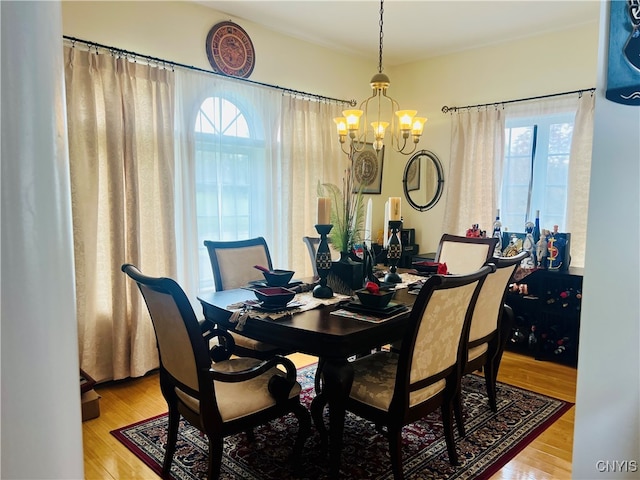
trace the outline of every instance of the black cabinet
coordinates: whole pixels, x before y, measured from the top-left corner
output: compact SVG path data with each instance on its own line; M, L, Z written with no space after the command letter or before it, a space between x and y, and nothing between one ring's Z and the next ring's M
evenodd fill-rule
M525 276L526 270L518 269L514 277L514 281L507 296L506 302L513 310L515 318L510 337L507 342L506 349L530 354L541 360L549 360L575 366L577 359L582 289L583 269L571 267L567 270L561 271L537 269Z

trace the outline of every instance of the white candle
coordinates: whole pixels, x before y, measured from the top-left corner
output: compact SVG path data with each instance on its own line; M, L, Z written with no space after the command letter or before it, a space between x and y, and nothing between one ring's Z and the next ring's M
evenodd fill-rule
M385 204L384 212L385 214L384 225L384 230L383 247L386 248L388 243L388 232L389 210L389 202L388 200Z
M401 220L401 201L400 197L389 197L389 221L397 221Z
M322 225L326 225L330 224L331 199L327 197L318 197L318 201L317 224Z
M371 244L372 242L371 238L372 218L372 199L369 197L367 205L365 225L365 230L364 241L368 248L371 248Z

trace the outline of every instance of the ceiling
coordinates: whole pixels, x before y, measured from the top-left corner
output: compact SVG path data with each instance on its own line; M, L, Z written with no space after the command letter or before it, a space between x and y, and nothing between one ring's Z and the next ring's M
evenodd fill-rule
M586 24L599 22L600 0L466 0L387 0L384 4L383 27L383 65L392 66L432 57L518 39ZM279 33L343 52L369 58L377 65L378 61L380 26L380 2L371 0L293 0L283 1L261 0L235 0L219 1L196 0L196 2L232 16L231 20L241 25L244 19Z

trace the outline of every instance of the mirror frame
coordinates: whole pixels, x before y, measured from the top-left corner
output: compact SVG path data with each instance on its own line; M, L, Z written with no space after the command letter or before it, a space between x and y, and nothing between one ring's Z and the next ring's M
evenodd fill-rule
M442 164L436 154L428 150L420 150L412 155L407 162L402 179L404 194L409 204L415 209L422 212L430 209L434 207L442 196L444 185L444 177ZM419 161L421 156L426 156L432 163L436 170L437 176L437 182L436 191L432 199L426 205L419 205L411 198L407 183L407 177L410 166L414 161Z

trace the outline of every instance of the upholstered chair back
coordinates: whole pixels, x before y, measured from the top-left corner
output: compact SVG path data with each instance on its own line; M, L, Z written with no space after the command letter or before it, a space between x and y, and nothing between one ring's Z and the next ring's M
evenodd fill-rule
M242 287L253 281L265 280L260 270L254 268L255 265L263 266L269 269L273 268L268 247L264 238L258 237L253 239L238 241L205 241L204 243L208 250L214 276L215 287L217 291L226 290Z
M194 390L199 390L197 367L194 351L185 323L190 319L184 320L172 294L159 289L140 284L139 287L147 305L155 331L160 358L163 366L171 376ZM198 324L195 315L192 319L194 323L194 328L198 329ZM202 347L205 348L204 339Z
M452 274L466 274L477 270L485 264L493 255L497 239L495 238L485 238L465 237L447 234L444 234L441 238L436 255L435 260L440 263L446 263L448 272Z
M525 251L517 256L491 260L496 264L496 271L487 276L479 293L471 323L469 338L469 342L473 342L486 337L496 331L503 305L507 288L510 280L516 268L528 254ZM483 351L476 352L476 356L486 351L486 344ZM470 357L474 356L470 351Z
M458 359L463 331L476 288L480 280L470 283L433 292L420 318L410 365L410 384L415 384L428 378L441 373L455 365ZM444 378L440 385L436 384L410 392L409 407L417 404L430 397L433 393L434 388L444 389Z

